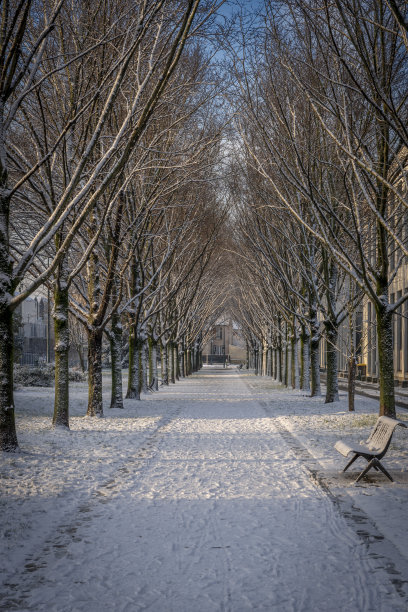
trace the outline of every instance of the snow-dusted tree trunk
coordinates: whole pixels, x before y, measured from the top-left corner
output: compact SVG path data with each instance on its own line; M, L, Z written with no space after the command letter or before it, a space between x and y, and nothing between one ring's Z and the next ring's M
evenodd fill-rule
M189 348L187 348L186 353L186 376L190 376L191 374L191 352Z
M158 385L158 369L157 365L158 355L158 343L153 331L151 339L151 358L152 376L152 380L153 390L158 391L159 386Z
M98 311L100 307L101 292L100 281L100 266L99 255L95 248L90 257L87 266L87 286L89 306L89 312L87 329L88 343L88 403L87 416L103 416L102 389L102 350L103 328L100 327L97 322ZM94 207L91 218L91 223L89 233L92 239L98 223L97 214L97 209Z
M144 331L141 337L141 383L142 387L141 389L143 393L148 393L148 374L149 352L149 346L147 337Z
M68 359L69 351L68 301L68 287L58 287L58 280L54 292L54 307L53 316L54 320L55 354L55 385L53 426L69 427L69 363Z
M356 358L355 333L354 324L354 314L351 309L348 316L349 322L350 344L350 352L348 360L348 406L350 412L355 410L354 402L355 398L356 376L357 363Z
M280 338L278 342L277 353L277 365L276 363L277 371L277 378L276 376L277 381L283 383L282 362L282 342Z
M308 330L306 326L302 325L300 340L301 344L301 363L300 384L300 388L303 390L310 391L310 335Z
M175 384L176 380L176 375L175 371L176 367L175 354L175 349L174 342L170 340L169 344L170 370L170 380L172 384Z
M320 371L320 327L317 315L317 310L314 296L311 296L311 301L309 311L309 318L311 322L310 356L311 364L311 397L320 396L321 394Z
M389 309L388 304L388 300L384 299L384 304L376 304L377 326L377 339L379 366L380 407L380 415L388 416L396 419L394 387L394 376L393 343L392 313Z
M180 380L180 359L179 346L177 342L175 342L174 345L174 350L175 370L175 377L177 381Z
M317 334L313 334L311 338L310 345L311 353L310 357L311 361L311 397L319 396L321 395L320 372L320 356L319 352L320 344L320 336Z
M56 278L54 285L54 307L53 311L55 346L55 384L54 403L53 426L69 427L69 321L68 317L69 305L69 291L67 283L67 278L68 274L66 258L64 257L57 269Z
M287 388L290 384L290 369L289 352L288 329L287 323L285 321L284 349L284 356L283 354L284 361L283 383Z
M195 350L196 359L195 360L195 370L196 372L199 371L200 367L200 352L198 344L197 343ZM225 356L225 364L227 361L227 356Z
M293 328L291 339L291 348L292 368L291 366L292 374L292 386L295 390L300 388L299 378L298 355L298 342L299 338L298 337L296 323L294 323Z
M184 347L182 359L182 366L184 374L184 378L188 376L187 359L187 350L184 345Z
M111 355L111 366L112 380L111 401L110 408L118 408L122 410L123 406L122 369L122 327L119 314L113 313L111 321L110 343Z
M339 400L338 385L338 359L337 344L338 330L337 326L330 321L325 321L326 337L326 359L327 369L326 394L325 403L331 403Z
M168 342L166 341L162 341L161 344L161 355L162 377L162 381L163 385L168 385L169 383L169 370L168 347Z
M326 294L328 317L324 323L326 335L326 365L327 369L326 392L325 403L330 403L339 400L338 387L338 356L337 352L338 322L336 312L337 305L336 302L336 288L338 280L338 270L337 265L331 257L328 262L325 256L324 266L326 279Z
M354 411L355 409L354 401L355 399L356 374L356 360L354 354L351 354L348 360L348 407L349 411Z
M12 260L10 256L9 231L9 224L10 202L8 187L8 174L6 166L7 159L3 125L4 119L4 100L0 98L0 445L0 450L7 451L13 451L18 448L18 444L15 423L15 415L13 393L13 312L10 306L9 299L12 293Z
M116 408L123 409L123 396L122 373L122 325L120 315L117 311L112 313L111 322L111 329L109 334L111 358L111 369L112 383L110 408ZM112 289L112 303L116 302L118 298L119 288L119 283L117 278L114 279Z
M180 375L183 379L185 376L185 349L184 338L181 343L180 360Z
M87 416L93 416L103 417L102 387L102 346L103 332L98 328L89 326L88 331L88 403Z
M7 302L0 306L0 404L1 408L0 417L0 450L7 451L12 451L17 450L18 444L15 423L13 389L13 314L11 309ZM2 236L0 227L0 270L4 270L2 248L1 242Z
M137 325L135 324L131 326L129 334L129 356L128 379L128 384L126 398L140 400L140 343Z

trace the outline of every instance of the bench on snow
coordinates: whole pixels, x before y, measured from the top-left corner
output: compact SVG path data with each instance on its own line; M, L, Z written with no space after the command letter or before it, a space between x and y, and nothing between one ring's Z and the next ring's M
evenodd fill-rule
M386 453L390 444L395 427L399 425L406 428L406 424L400 421L384 416L380 416L377 421L372 432L366 442L356 443L352 441L338 441L335 445L335 449L344 456L348 456L351 452L353 455L343 470L344 473L354 462L359 456L363 457L367 460L368 464L358 477L356 483L360 481L367 473L372 468L380 470L392 481L394 480L380 461Z

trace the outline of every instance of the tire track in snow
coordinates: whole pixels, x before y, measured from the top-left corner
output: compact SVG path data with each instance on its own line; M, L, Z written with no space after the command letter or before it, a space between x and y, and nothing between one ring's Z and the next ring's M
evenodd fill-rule
M278 418L273 421L276 428L287 444L292 452L300 462L309 475L311 481L323 491L332 504L338 515L344 518L345 522L367 549L367 556L372 562L373 571L386 572L391 583L397 593L408 606L408 560L402 556L394 544L381 533L373 520L360 508L356 504L352 498L345 492L335 495L330 487L330 483L322 473L320 465L309 451L285 426ZM267 406L262 400L260 403L268 413ZM364 594L364 584L360 593Z

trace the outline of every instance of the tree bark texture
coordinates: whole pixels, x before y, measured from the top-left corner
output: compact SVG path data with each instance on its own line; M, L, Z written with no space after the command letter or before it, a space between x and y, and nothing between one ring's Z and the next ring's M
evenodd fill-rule
M291 339L291 356L292 364L291 368L292 372L292 389L299 389L300 386L299 381L298 353L298 337L296 332L296 328L294 326L294 330Z
M93 416L103 417L102 386L102 339L103 335L102 331L96 328L92 328L88 330L88 403L87 416Z
M388 304L382 306L376 306L377 322L377 340L379 364L380 409L378 414L396 418L394 388L394 372L392 314L388 308Z
M12 274L12 260L10 256L9 239L9 211L10 203L7 191L7 170L5 166L6 159L2 128L0 134L0 150L5 154L0 156L0 272L1 276L0 285L0 450L11 452L18 450L18 445L15 421L15 414L13 388L13 313L9 303L9 299L12 292L11 282ZM3 116L4 104L1 100L0 121L1 129L3 124Z
M58 274L54 287L54 308L53 312L55 344L55 384L54 403L53 426L69 427L69 321L68 317L69 299L69 290L63 279Z
M12 452L18 450L18 444L15 423L15 414L13 394L13 327L12 322L13 318L13 314L8 305L0 309L0 408L0 449L3 451Z
M169 369L168 348L168 344L167 342L163 342L161 346L162 371L162 379L163 385L168 385L169 383Z
M122 327L119 315L116 313L112 315L110 340L111 358L111 366L112 384L110 408L115 409L113 408L124 409L123 400L122 375Z
M129 338L129 357L128 380L128 384L126 398L140 400L140 341L137 330L137 326L133 325L130 331Z
M332 322L325 322L326 334L326 359L327 369L326 392L325 403L331 403L339 400L338 383L338 357L337 346L338 330L336 325Z
M158 391L159 387L158 380L158 367L157 369L158 347L157 340L154 338L152 338L151 349L152 372L153 376L152 384L153 386L153 390Z
M300 388L309 392L310 390L310 336L307 329L303 326L300 339L301 341L301 365L300 384Z
M348 411L354 411L355 409L354 401L355 399L356 375L356 359L353 353L348 360Z
M141 355L141 381L142 387L141 389L143 393L148 393L148 371L149 351L149 347L147 338L144 334L142 338Z

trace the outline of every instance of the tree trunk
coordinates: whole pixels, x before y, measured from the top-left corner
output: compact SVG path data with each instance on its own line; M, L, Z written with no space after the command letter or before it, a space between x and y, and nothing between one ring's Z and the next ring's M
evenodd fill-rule
M348 407L349 411L355 411L355 397L356 375L356 359L353 353L348 360Z
M5 305L0 311L0 336L2 340L0 343L0 450L10 452L18 450L18 444L15 423L15 415L13 393L13 313L9 306Z
M296 327L296 324L294 324L293 329L293 333L291 339L291 357L292 362L291 366L292 374L292 389L299 389L300 386L299 381L298 353L298 339Z
M287 332L285 333L284 354L284 384L287 388L288 387L290 383L289 362L289 344L287 340Z
M0 278L0 368L0 450L11 452L18 450L18 444L15 423L15 414L13 390L13 348L14 344L13 331L13 312L9 304L9 298L12 293L12 283L13 261L10 255L9 231L10 198L8 188L7 156L5 143L4 120L4 100L0 99L0 106Z
M300 388L303 390L310 391L310 336L306 327L303 325L301 335L301 365L300 384Z
M173 385L176 381L175 376L175 350L174 343L172 340L169 344L170 360L170 380Z
M313 335L310 342L311 364L311 397L316 397L321 395L320 374L320 355L319 351L320 341L320 335Z
M178 343L174 343L174 349L175 357L174 355L175 363L175 377L178 382L180 379L180 366L179 351L179 347Z
M153 341L151 335L152 334L149 334L148 341L148 383L149 389L153 388L154 379L153 366Z
M310 355L311 363L311 397L321 396L320 375L320 336L319 329L320 325L317 316L317 312L314 298L312 296L309 312L309 316L311 323Z
M129 336L129 357L128 380L128 384L126 398L140 400L140 343L137 330L137 326L135 324L131 326Z
M141 352L141 363L140 368L141 366L142 388L142 393L148 393L147 383L148 377L149 353L149 343L147 342L147 338L143 335L142 341Z
M102 339L103 335L102 331L96 328L92 328L88 330L88 403L87 416L93 416L103 417L102 384Z
M86 372L86 368L85 361L83 353L82 346L78 346L76 350L77 350L78 358L79 358L80 366L82 373L84 373Z
M55 343L55 382L54 403L53 426L64 427L69 428L69 324L68 319L69 297L69 291L65 281L66 274L59 269L54 288L54 308L53 312Z
M122 377L122 327L119 315L116 313L112 315L110 340L111 358L112 387L111 394L111 401L110 408L115 409L113 408L124 409L123 400Z
M396 418L394 388L394 377L393 344L392 314L389 310L388 303L380 306L376 303L377 325L377 340L379 363L380 410L378 414Z
M326 334L326 357L327 369L326 394L325 403L331 403L339 400L338 385L338 359L337 346L338 328L333 322L327 321L325 322Z
M181 345L180 362L180 375L183 379L185 376L185 349L184 342L183 340Z
M153 386L153 390L158 391L159 387L158 382L158 378L157 357L158 357L157 350L157 340L154 338L152 338L151 351L152 370L153 378L152 384Z
M163 385L169 385L169 373L168 352L168 346L167 342L165 342L161 344L162 370L162 379Z

